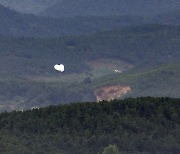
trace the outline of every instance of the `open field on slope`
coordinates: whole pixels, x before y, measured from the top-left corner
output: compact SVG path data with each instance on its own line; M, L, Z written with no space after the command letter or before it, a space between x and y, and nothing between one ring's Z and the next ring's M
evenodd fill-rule
M101 87L115 85L123 85L130 86L132 90L127 96L164 96L179 97L180 83L180 63L170 63L170 64L158 66L145 71L137 71L139 70L126 72L124 74L112 76L107 76L103 78L98 79L93 86L96 87Z
M26 109L30 108L34 106L39 106L41 107L53 104L55 105L73 102L77 102L96 101L98 97L96 94L96 90L101 88L107 92L106 97L108 99L121 97L120 98L128 97L145 96L163 96L180 97L180 63L170 63L172 64L162 65L144 71L132 69L121 74L115 73L106 75L102 77L94 79L90 78L92 82L85 82L83 78L77 82L72 78L70 79L75 82L66 82L58 80L52 79L48 79L48 81L38 80L34 81L29 79L19 78L12 76L7 77L3 75L0 76L0 101L0 111L10 110L17 109L17 110ZM102 92L102 96L104 95Z
M66 82L70 83L75 82L83 82L86 78L90 78L92 80L103 77L109 75L114 75L119 73L123 73L123 72L133 68L133 66L123 61L115 59L98 59L91 61L87 62L88 68L88 69L81 73L75 73L65 74L67 73L54 72L54 74L50 76L51 75L47 76L40 77L42 76L32 77L30 77L28 78L36 81L51 82Z
M129 92L121 97L136 96L164 96L179 97L180 86L180 66L178 62L180 58L179 45L180 38L179 37L180 30L178 26L148 25L131 27L114 31L105 32L96 34L77 37L67 37L50 39L18 38L11 38L0 36L0 93L0 105L1 111L16 109L26 109L35 106L44 106L75 102L96 101L95 91L100 88L117 86L120 87L116 93L120 97L121 88ZM54 71L53 65L57 63L61 63L65 64L66 68L65 74L61 75ZM127 70L122 73L115 73L114 69L121 70ZM129 64L133 65L132 69L128 70ZM91 60L96 59L95 62Z

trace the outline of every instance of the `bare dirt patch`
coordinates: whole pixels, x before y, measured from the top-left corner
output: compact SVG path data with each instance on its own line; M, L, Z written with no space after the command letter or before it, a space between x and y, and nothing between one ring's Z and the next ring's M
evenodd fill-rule
M108 86L100 88L99 88L95 91L95 95L97 100L97 102L104 100L107 100L108 101L120 98L126 94L131 92L131 88L130 86L114 85L112 86Z

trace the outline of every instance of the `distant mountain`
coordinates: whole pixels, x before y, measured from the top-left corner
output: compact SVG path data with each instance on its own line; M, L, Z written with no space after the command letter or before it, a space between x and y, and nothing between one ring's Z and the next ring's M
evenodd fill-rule
M36 37L56 37L68 35L82 35L97 32L103 31L107 31L120 28L121 27L127 26L140 25L148 23L156 23L175 24L179 24L180 22L179 18L179 14L175 12L175 13L162 14L158 16L148 17L150 18L145 18L137 16L115 16L97 17L93 17L85 16L87 17L61 18L55 18L43 17L32 15L23 14L16 12L1 5L0 6L0 34L8 36L13 36Z
M178 10L180 6L180 1L178 0L127 0L61 0L46 9L40 13L42 15L54 17L75 16L99 16L120 15L142 15L140 16L152 15L156 14L163 13L174 10Z
M178 11L172 11L161 14L156 15L153 17L151 17L152 22L157 23L171 24L171 25L175 24L173 25L180 24L180 10L176 10Z
M116 29L120 27L125 26L136 25L145 23L144 19L140 17L136 16L131 16L109 17L89 17L69 18L65 18L53 19L46 17L37 17L37 16L18 13L5 7L1 5L0 6L0 34L7 35L19 36L36 37L47 37L49 36L54 37L68 35L75 35L92 33L102 31Z
M5 6L10 8L19 12L26 13L36 13L42 11L46 8L58 1L59 0L0 0L0 4L4 5Z

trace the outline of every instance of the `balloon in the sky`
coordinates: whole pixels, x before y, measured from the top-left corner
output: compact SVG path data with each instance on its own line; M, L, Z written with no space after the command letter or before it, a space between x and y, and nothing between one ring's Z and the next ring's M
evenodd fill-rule
M56 64L54 67L54 69L60 72L64 72L65 69L63 64Z

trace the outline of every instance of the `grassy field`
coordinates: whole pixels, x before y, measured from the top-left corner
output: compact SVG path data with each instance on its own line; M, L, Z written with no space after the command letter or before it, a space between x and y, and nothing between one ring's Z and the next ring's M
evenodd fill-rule
M89 77L92 81L93 80L109 75L113 75L118 74L114 71L117 70L123 73L123 71L133 68L133 66L123 61L114 59L95 59L97 60L87 62L87 64L89 68L88 70L81 73L72 73L68 74L65 72L66 73L61 73L55 72L54 75L49 76L45 76L41 77L41 76L32 77L28 78L36 81L49 82L65 82L69 83L78 82L80 83L81 82L85 79Z
M21 78L14 76L5 75L1 74L0 77L0 111L9 110L7 111L16 110L27 109L37 105L41 107L46 106L53 104L55 105L58 104L74 102L83 101L83 102L96 100L94 94L97 89L108 86L128 86L131 88L131 92L123 96L122 98L126 97L149 96L163 96L180 97L179 91L180 89L180 63L173 63L152 68L149 68L147 71L134 69L128 70L130 67L130 65L120 61L116 61L106 60L103 59L97 62L95 61L89 62L92 67L86 74L86 72L78 74L65 74L48 77L49 76L41 78L42 77L33 78L29 79ZM114 69L122 70L122 73L118 73L114 72ZM88 76L90 78L90 82L85 82L85 80Z
M133 71L128 71L122 74L110 75L107 76L96 80L93 85L94 88L99 87L101 87L109 85L115 85L119 84L123 85L127 85L131 86L132 90L132 92L129 96L157 96L163 96L180 97L178 93L180 89L180 63L170 63L172 64L163 65L144 71L137 71L139 70Z

